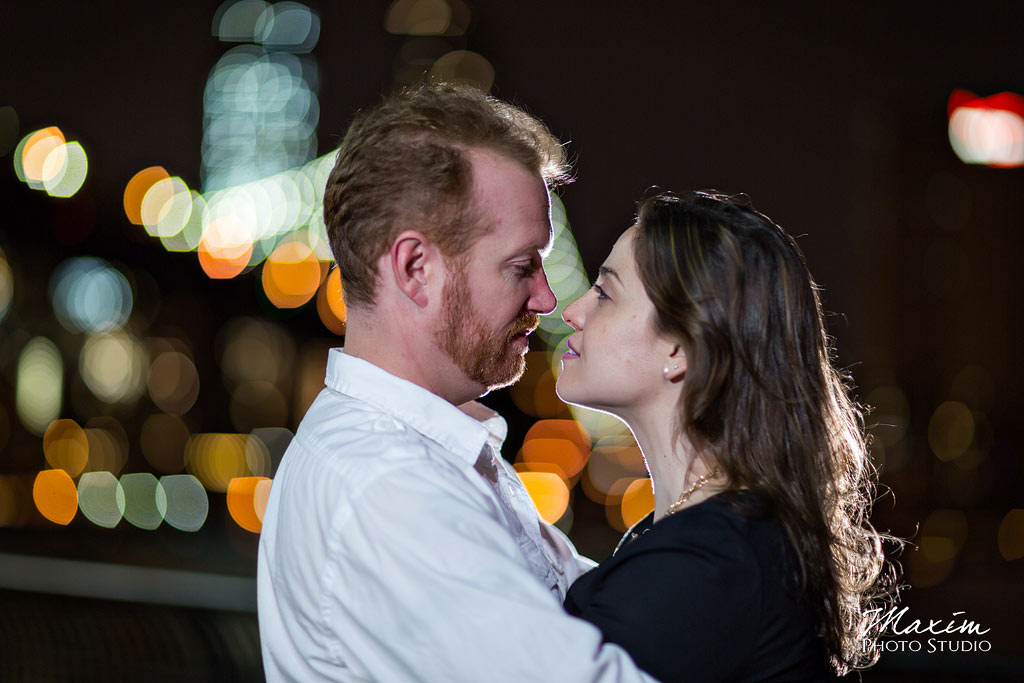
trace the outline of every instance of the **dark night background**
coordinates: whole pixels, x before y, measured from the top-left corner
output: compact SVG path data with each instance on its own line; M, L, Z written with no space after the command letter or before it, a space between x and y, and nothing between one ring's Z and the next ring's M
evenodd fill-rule
M991 653L887 655L864 680L1024 680L1024 559L1006 560L995 541L1005 514L1024 505L1019 453L1022 367L1017 356L1021 330L1017 260L1024 230L1023 170L966 165L951 151L946 104L955 87L979 93L1024 92L1020 10L1016 3L813 3L563 2L475 0L467 33L447 39L452 49L473 49L495 67L494 95L522 104L569 144L577 180L560 191L587 271L593 275L619 232L629 225L639 196L652 185L679 192L707 188L748 193L755 205L795 235L822 290L841 365L852 370L862 402L878 386L898 387L907 400L907 434L886 448L892 466L881 477L893 494L877 504L875 525L912 540L933 510L959 510L967 521L966 543L944 568L913 560L913 544L901 557L911 587L903 595L913 617L948 620L955 610L990 629ZM159 164L199 188L203 90L211 68L228 46L211 36L211 19L220 3L1 2L0 30L5 56L0 75L0 104L14 107L21 122L18 137L52 124L83 144L89 156L89 177L71 200L53 199L18 182L6 155L0 173L0 245L20 278L12 315L0 324L0 397L13 421L14 364L20 345L53 326L45 288L53 267L73 254L93 254L148 272L162 304L150 314L155 329L187 329L196 349L212 347L221 323L238 314L272 317L286 326L302 347L337 344L318 321L314 305L286 315L266 308L251 273L224 282L206 279L193 254L170 253L126 220L121 202L125 184L140 168ZM260 675L254 613L48 596L0 587L0 676L5 680L118 680L122 678L247 680ZM0 531L0 551L254 577L256 537L235 527L212 495L210 522L201 534L38 524ZM307 2L320 16L319 155L335 148L353 113L392 88L404 37L383 30L388 2ZM937 406L955 398L980 414L977 441L981 464L964 474L929 449L928 424ZM616 536L579 495L573 537L584 553L607 557ZM39 440L14 426L0 456L0 473L33 471L43 465ZM198 363L204 389L200 426L209 432L229 429L216 371ZM484 400L508 415L515 449L530 423L502 392ZM966 390L958 379L967 367L975 380Z

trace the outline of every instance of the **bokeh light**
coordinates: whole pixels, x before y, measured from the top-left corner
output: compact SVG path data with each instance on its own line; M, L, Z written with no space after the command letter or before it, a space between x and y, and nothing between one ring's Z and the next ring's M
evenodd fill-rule
M570 418L571 414L567 405L560 400L555 392L556 378L549 364L549 354L542 351L530 351L525 355L526 367L524 375L509 388L510 395L517 407L527 415L543 418Z
M27 343L19 355L16 390L16 408L20 421L32 433L41 436L52 421L56 419L60 412L63 396L63 363L57 348L50 340L43 337L35 337Z
M242 528L253 533L261 533L263 513L266 506L266 498L269 494L270 479L259 476L232 478L227 488L227 506L232 519Z
M650 514L654 508L654 494L651 480L647 478L638 478L628 485L623 494L621 505L621 515L623 524L626 529L630 528Z
M255 42L256 24L269 5L262 0L228 0L221 4L214 15L212 27L213 35L223 42Z
M260 427L273 427L285 425L288 417L288 403L283 393L271 382L259 380L239 383L232 392L229 410L232 423L237 430L247 432Z
M276 470L294 435L289 429L280 427L263 427L252 430L250 440L247 444L246 458L249 469L254 475L272 477Z
M320 288L317 298L317 309L320 320L328 330L337 335L344 335L346 331L347 311L344 302L340 270L334 267Z
M64 470L72 477L78 477L86 467L89 462L89 442L85 432L75 421L68 419L59 419L52 422L47 428L43 437L43 448L45 459L53 468Z
M120 482L124 497L124 519L136 527L148 530L153 530L159 527L164 519L157 508L156 497L158 482L155 476L149 473L132 473L121 476Z
M294 343L286 331L280 326L270 322L248 317L239 317L230 321L222 328L221 337L222 350L220 366L225 379L232 387L243 382L262 381L277 384L291 381L291 370L295 353Z
M149 368L147 385L150 397L156 406L165 412L180 415L186 413L194 405L200 391L200 383L197 370L191 358L180 351L169 349L157 354Z
M68 330L74 332L108 332L121 328L130 316L134 304L132 289L126 277L118 270L102 259L93 257L74 257L63 262L54 271L50 281L50 293L51 301L59 322Z
M582 426L572 420L558 419L549 419L536 422L528 431L524 439L522 448L516 458L516 463L522 465L521 470L532 470L557 473L569 483L574 481L586 463L590 452L590 437Z
M120 474L128 460L129 450L129 438L124 428L115 418L99 416L89 420L84 430L89 446L89 471L108 471L116 476Z
M229 215L218 218L207 225L198 247L199 262L204 272L212 279L230 279L242 273L248 265L253 252L254 243L251 231L244 222L234 216Z
M970 164L982 164L999 168L1010 168L1024 166L1024 97L1013 93L1005 92L983 98L964 90L955 90L949 99L949 140L954 151L963 162Z
M913 586L921 588L937 585L948 577L954 566L956 557L965 544L968 534L968 525L966 517L961 510L940 509L933 512L927 517L921 527L920 535L917 541L918 550L908 555L906 564Z
M32 494L36 507L43 516L50 521L62 525L68 525L74 518L78 509L78 494L77 489L70 475L62 469L53 469L40 471L35 479Z
M162 238L171 238L179 234L189 223L193 208L193 199L191 191L180 177L168 177L156 180L144 193L140 207L140 217L143 226L149 235Z
M52 176L45 176L46 170L55 175L59 168L44 169L47 158L51 152L65 144L65 136L58 127L53 126L44 129L38 130L24 137L16 149L15 156L15 170L20 180L27 183L31 188L38 190L44 190L44 180L52 179Z
M428 73L428 79L432 82L463 83L473 86L484 92L489 92L494 82L495 74L494 68L487 59L478 53L467 50L458 50L447 53L437 60L430 69Z
M86 385L95 396L107 403L129 403L139 398L144 389L147 361L145 351L140 341L123 331L111 333L89 335L82 348L79 365L81 376Z
M0 248L0 323L4 320L10 310L14 292L14 279L12 270L3 250Z
M171 526L182 531L193 532L198 531L206 521L209 510L209 498L203 486L194 476L186 474L179 475L167 475L160 478L156 490L156 504L159 515Z
M205 433L189 437L185 449L185 462L186 470L197 478L207 490L225 493L232 478L251 476L247 455L247 442L250 437L245 434Z
M169 173L161 166L152 166L144 169L135 174L129 181L126 186L123 197L123 205L125 213L131 223L140 226L144 224L142 214L142 205L147 192L158 182L170 178Z
M609 437L600 440L591 452L590 456L581 478L581 485L586 496L598 503L619 507L626 488L634 479L646 477L647 471L641 452L632 439Z
M1024 557L1024 509L1012 509L1003 518L998 529L997 542L1000 554L1009 562Z
M98 526L106 528L114 528L120 521L124 514L126 505L125 494L118 479L111 472L99 471L86 473L81 476L78 486L78 500L79 508L87 519Z
M157 471L164 474L177 474L185 469L185 448L191 432L180 416L169 414L155 414L147 417L142 426L140 434L140 445L144 459Z
M254 27L254 42L262 44L266 49L273 51L284 51L294 53L309 53L318 42L320 31L320 23L319 16L303 4L289 0L285 0L270 5L262 12Z
M569 502L569 490L564 481L558 474L548 472L526 471L527 472L516 472L535 505L540 516L547 522L553 524L564 514Z
M50 196L66 198L72 196L77 193L84 183L88 173L88 161L86 153L79 142L73 141L61 145L53 149L47 156L42 169L42 181L43 187Z
M278 308L296 308L308 302L316 293L321 283L327 275L327 263L322 263L308 246L299 242L288 242L277 247L266 261L262 273L262 283L264 291L269 301Z
M951 461L963 454L970 446L974 438L975 425L973 416L969 408L963 403L956 401L947 401L938 406L930 419L928 429L928 440L933 452L940 460Z
M388 8L385 18L385 30L393 34L420 36L462 35L466 30L470 17L469 7L459 0L395 0Z

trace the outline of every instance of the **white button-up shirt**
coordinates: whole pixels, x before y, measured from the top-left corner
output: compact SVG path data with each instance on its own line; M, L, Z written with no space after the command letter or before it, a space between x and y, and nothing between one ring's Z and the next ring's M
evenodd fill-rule
M431 392L334 348L329 355L326 386L307 412L277 472L265 514L258 561L258 609L264 664L268 681L485 681L650 681L616 645L604 644L595 626L567 615L560 604L568 585L588 563L578 558L562 534L540 521L524 487L506 462L495 454L507 428L500 416L482 424Z

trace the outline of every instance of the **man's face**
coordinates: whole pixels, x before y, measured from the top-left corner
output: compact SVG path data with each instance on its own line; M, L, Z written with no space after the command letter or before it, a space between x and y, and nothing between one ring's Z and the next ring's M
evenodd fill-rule
M524 356L528 346L527 335L536 328L541 314L549 313L557 302L547 283L540 259L549 247L551 236L550 209L547 191L540 176L498 153L487 150L470 150L469 155L474 169L469 212L481 234L466 253L448 261L448 276L443 289L443 315L435 334L440 347L470 380L488 390L509 385L521 376L525 368Z

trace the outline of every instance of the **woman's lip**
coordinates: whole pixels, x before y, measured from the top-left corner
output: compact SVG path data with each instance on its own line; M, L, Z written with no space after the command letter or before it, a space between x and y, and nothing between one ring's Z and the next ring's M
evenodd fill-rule
M561 358L562 360L575 359L579 358L580 357L576 354L570 351L571 352L566 352Z

